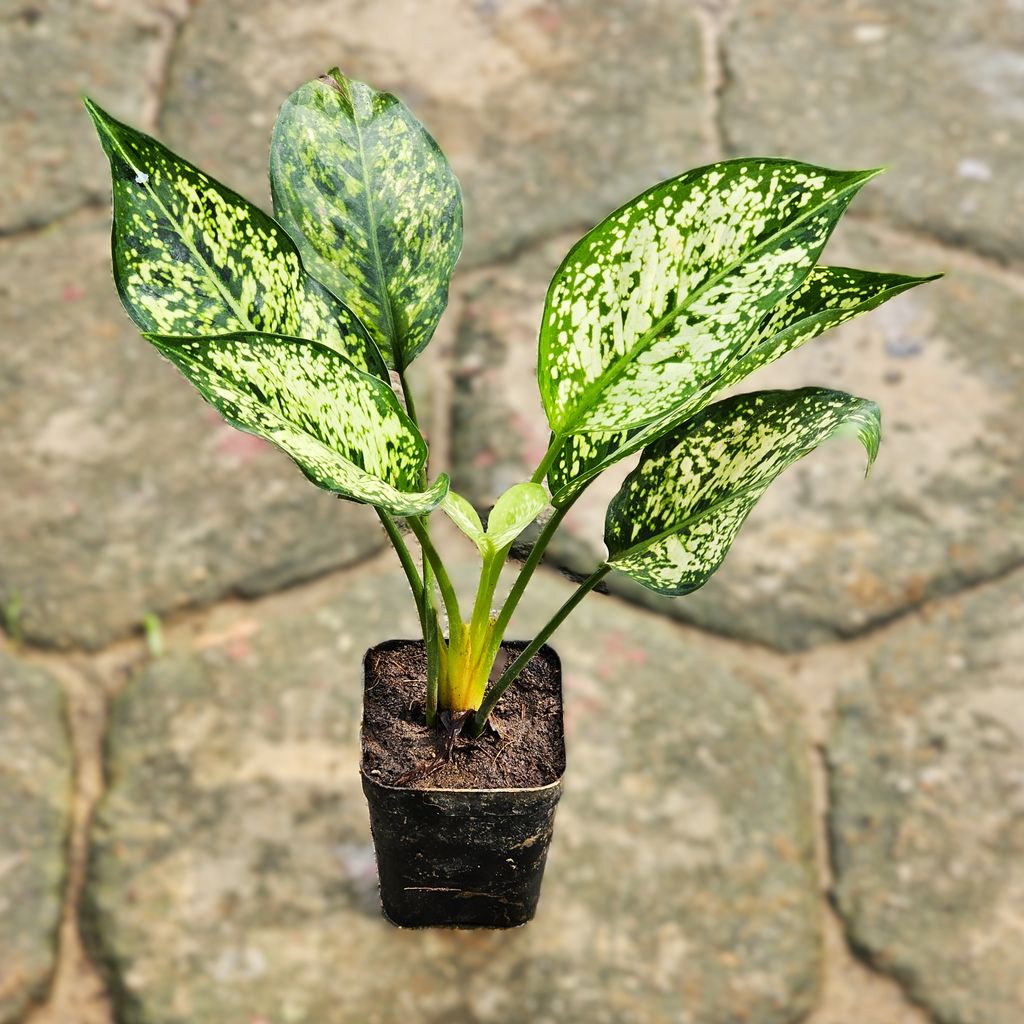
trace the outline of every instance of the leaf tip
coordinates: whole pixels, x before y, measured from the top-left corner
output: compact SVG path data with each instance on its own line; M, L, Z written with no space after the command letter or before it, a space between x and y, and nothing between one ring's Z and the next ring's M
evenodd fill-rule
M94 124L97 128L109 122L110 118L102 108L90 97L84 93L80 95L82 103Z
M443 472L439 474L431 488L431 491L437 491L441 492L438 503L447 495L450 489L450 476Z
M335 91L344 95L346 94L347 79L341 71L339 67L335 66L324 73L320 75L318 80Z
M865 409L858 428L858 436L867 454L867 463L865 469L865 479L869 476L872 468L877 458L881 441L881 409L876 403L870 403Z

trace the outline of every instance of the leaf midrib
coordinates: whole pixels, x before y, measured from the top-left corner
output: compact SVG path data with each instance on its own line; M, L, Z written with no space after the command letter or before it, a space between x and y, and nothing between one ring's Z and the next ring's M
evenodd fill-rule
M396 368L400 372L405 369L402 339L398 338L395 326L395 318L391 295L387 277L380 252L378 233L378 226L373 195L371 191L362 130L354 101L352 106L352 121L357 140L361 174L370 229L371 245L381 293L383 311L385 315L387 334Z
M602 375L584 390L576 404L576 413L558 432L564 436L572 433L574 428L594 404L593 400L621 375L624 368L649 347L665 327L676 319L699 298L742 264L748 261L770 244L802 224L814 214L829 204L858 189L880 171L863 172L862 176L836 192L827 199L810 207L784 227L746 251L688 295L685 301L658 320L641 338L635 346L615 360Z
M769 480L762 484L752 484L726 495L700 511L696 512L670 527L633 544L628 548L609 558L610 565L641 553L660 541L680 532L695 522L710 515L731 503L747 496L759 487L765 488L773 481ZM800 455L807 454L807 450Z

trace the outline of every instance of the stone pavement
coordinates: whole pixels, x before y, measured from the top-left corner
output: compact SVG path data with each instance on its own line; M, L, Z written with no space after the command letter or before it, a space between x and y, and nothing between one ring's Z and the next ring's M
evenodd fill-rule
M70 828L72 791L70 746L60 687L46 671L24 664L0 651L0 878L0 1020L15 1020L33 998L45 993L52 966L53 948L61 913L66 869L65 852Z
M1018 577L945 603L877 647L862 678L850 681L840 694L835 732L829 751L833 798L830 831L838 880L837 899L852 938L879 967L898 976L911 994L944 1021L977 1020L1016 1024L1024 1004L1024 761L1020 755L1024 741L1024 602Z
M1015 1024L1024 1019L1024 695L1021 691L1024 473L1018 440L1024 388L1021 145L1024 20L1016 2L657 0L610 6L577 0L317 0L297 5L275 0L18 0L0 12L0 247L4 372L0 377L0 607L7 634L0 634L0 1024L588 1021L688 1024ZM618 582L613 597L590 596L555 641L567 670L569 770L538 919L506 934L396 932L379 918L355 749L361 650L378 639L414 632L409 601L371 512L316 492L279 453L222 425L142 342L119 308L109 274L107 170L77 96L85 91L266 205L265 152L276 108L289 89L333 64L400 93L431 126L464 183L468 242L442 332L415 371L436 459L481 508L535 464L546 440L533 377L538 316L550 273L586 226L651 182L721 156L754 151L890 170L860 196L826 255L829 261L947 276L816 342L764 372L752 387L833 384L880 400L887 437L867 483L852 446L830 445L783 476L754 513L720 573L694 597L666 603ZM596 485L574 512L555 560L588 569L598 557L607 481ZM565 580L542 572L523 635L568 591ZM162 656L139 635L144 617L162 617Z
M394 633L414 634L415 619L404 576L396 569L351 580L343 576L310 606L298 597L202 632L186 649L147 668L129 683L111 713L107 765L111 785L95 819L85 922L97 956L117 974L129 1020L403 1021L593 1022L678 1020L683 1005L694 1020L745 1019L772 1024L797 1020L813 1004L820 967L820 938L806 744L791 706L777 687L741 659L727 660L659 618L594 598L563 630L558 647L567 669L567 726L570 762L540 914L529 927L514 933L420 933L397 930L380 917L363 797L357 773L362 648ZM571 591L571 585L546 575L533 592L535 605L511 635L531 635Z

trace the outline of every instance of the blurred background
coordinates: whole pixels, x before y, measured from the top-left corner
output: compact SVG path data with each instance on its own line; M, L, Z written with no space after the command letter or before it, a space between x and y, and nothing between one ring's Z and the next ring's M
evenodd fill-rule
M1021 437L1024 360L1024 4L1019 0L636 0L615 4L567 0L5 0L0 11L0 603L0 1022L26 1023L669 1022L676 1024L1019 1024L1024 1018L1024 481ZM413 373L434 460L481 509L535 467L548 439L533 374L545 285L570 244L610 210L657 180L729 155L782 155L839 167L889 167L856 200L824 257L831 263L945 276L818 340L751 380L751 387L833 386L877 399L885 417L881 458L866 482L855 445L831 444L783 476L754 512L719 574L695 596L669 603L613 581L611 597L593 596L555 639L566 670L569 769L538 920L516 933L402 933L380 920L366 817L356 770L362 651L376 640L412 634L416 615L372 511L319 494L278 451L226 427L141 340L118 304L110 273L109 171L79 99L85 92L268 210L267 145L278 106L294 87L334 65L404 99L438 139L464 186L466 241L442 327ZM602 513L622 474L587 493L556 552L557 562L588 571L601 556ZM564 597L568 583L549 568L515 629L526 636ZM446 549L473 571L457 536Z

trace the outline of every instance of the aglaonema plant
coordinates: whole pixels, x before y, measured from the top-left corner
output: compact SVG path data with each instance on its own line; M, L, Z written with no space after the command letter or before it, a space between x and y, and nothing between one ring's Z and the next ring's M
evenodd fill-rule
M500 496L484 522L442 473L432 483L406 370L429 343L447 303L449 281L462 245L460 185L435 141L399 100L334 71L302 86L286 100L274 128L270 158L274 219L172 152L86 101L111 165L114 203L113 266L120 299L145 336L229 423L281 447L316 486L374 508L397 553L413 594L427 652L427 724L478 737L501 695L580 600L613 569L664 595L686 595L703 585L720 565L746 517L775 477L831 436L854 433L874 461L880 438L880 410L868 399L818 387L720 397L760 367L927 279L817 264L838 218L877 171L837 171L783 159L743 158L707 165L655 185L608 216L572 248L550 282L540 327L537 383L551 433L548 450L532 475ZM511 617L565 514L601 472L639 452L639 461L607 509L604 540L609 554L493 683L488 685ZM480 557L479 586L471 602L462 603L431 537L430 519L440 508L476 546ZM518 535L546 513L542 528L503 602L495 602L501 575ZM406 541L411 532L421 549L418 561Z

